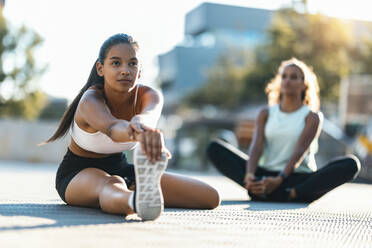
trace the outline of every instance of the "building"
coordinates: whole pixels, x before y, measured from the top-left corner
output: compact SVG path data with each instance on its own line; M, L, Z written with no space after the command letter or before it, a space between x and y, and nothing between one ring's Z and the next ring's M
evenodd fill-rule
M179 98L192 90L201 86L206 81L208 68L215 64L222 52L229 48L241 48L248 49L253 47L265 38L266 30L271 22L273 12L268 10L209 3L203 3L188 13L185 19L185 40L183 44L176 47L170 51L159 56L159 77L163 91L168 105L175 103Z
M183 96L191 91L201 87L206 80L208 75L208 69L218 63L219 56L225 52L230 48L247 49L252 49L259 43L264 41L270 24L275 11L253 8L226 5L211 3L204 3L187 13L185 20L185 39L183 43L175 47L170 51L158 57L159 63L159 78L164 95L167 100L165 106L172 106ZM351 25L355 39L361 39L365 37L371 38L370 26L371 22L352 20L344 20L345 24ZM297 1L300 5L303 1Z

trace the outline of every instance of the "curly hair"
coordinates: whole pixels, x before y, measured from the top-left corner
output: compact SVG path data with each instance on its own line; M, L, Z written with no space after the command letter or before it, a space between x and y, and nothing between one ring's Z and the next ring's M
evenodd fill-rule
M283 61L279 67L277 73L273 79L272 78L266 87L265 91L268 97L268 102L269 106L271 106L279 103L281 98L280 87L281 87L282 75L286 67L290 66L294 66L298 68L302 73L304 77L303 79L306 88L304 92L302 92L302 96L303 104L308 105L311 110L315 112L319 110L320 106L319 91L319 87L317 78L311 67L308 66L303 62L295 58L291 58L291 59Z

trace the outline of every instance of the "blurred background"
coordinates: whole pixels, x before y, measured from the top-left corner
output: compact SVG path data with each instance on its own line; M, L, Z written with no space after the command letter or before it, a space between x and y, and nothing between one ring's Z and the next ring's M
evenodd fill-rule
M372 181L372 18L365 0L285 0L205 1L199 0L175 1L166 0L150 1L141 0L133 1L93 1L0 0L0 160L14 160L41 163L59 163L65 153L70 137L44 146L36 146L53 134L67 106L85 83L103 41L113 34L123 32L131 35L138 41L141 48L140 57L143 67L142 83L162 90L165 98L165 105L159 126L164 132L167 145L174 155L169 167L175 169L209 172L215 171L205 158L205 147L213 138L221 138L248 152L254 128L254 123L259 111L267 102L264 89L269 80L274 76L281 61L295 56L312 66L320 82L321 107L325 120L319 143L319 151L316 158L319 167L332 157L354 152L362 161L361 179Z

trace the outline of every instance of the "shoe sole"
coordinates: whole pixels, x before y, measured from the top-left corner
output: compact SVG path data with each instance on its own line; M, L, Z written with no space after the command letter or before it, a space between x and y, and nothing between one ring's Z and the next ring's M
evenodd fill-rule
M153 163L147 160L146 155L142 151L140 147L137 147L134 152L134 164L136 184L136 188L134 206L137 214L141 219L146 220L154 220L160 216L164 208L164 204L162 192L160 184L160 179L166 168L167 164L167 158L165 153L162 153L162 156L160 160Z

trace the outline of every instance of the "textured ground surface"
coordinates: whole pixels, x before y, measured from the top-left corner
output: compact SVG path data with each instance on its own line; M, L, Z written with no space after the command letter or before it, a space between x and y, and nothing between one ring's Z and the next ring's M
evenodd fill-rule
M208 211L176 209L167 209L157 221L142 222L134 215L126 217L103 214L99 210L66 206L59 198L54 189L54 181L55 165L38 165L1 161L0 166L0 247L80 247L190 247L194 248L203 247L335 247L372 247L372 185L351 183L341 186L310 205L305 204L263 203L246 201L247 197L244 191L227 179L217 176L191 175L205 181L217 188L222 196L222 205L215 210Z

